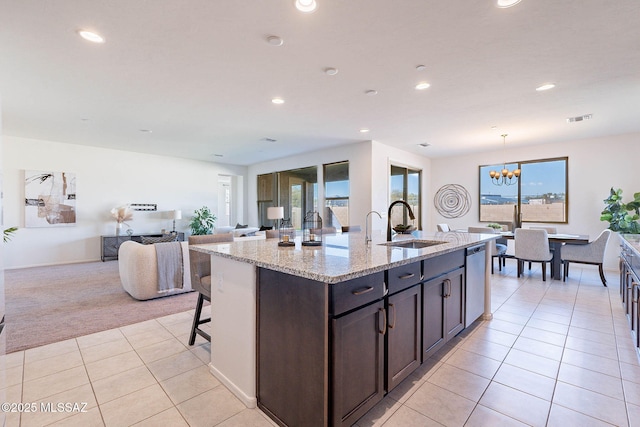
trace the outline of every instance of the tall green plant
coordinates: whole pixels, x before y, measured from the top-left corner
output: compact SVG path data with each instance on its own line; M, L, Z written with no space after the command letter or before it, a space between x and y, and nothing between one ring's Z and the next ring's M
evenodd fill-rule
M609 222L610 224L608 228L614 231L626 234L640 234L640 225L637 220L640 219L640 193L634 193L634 200L626 204L622 200L622 190L611 188L609 197L604 200L605 208L601 213L600 220Z
M204 206L203 207L194 211L194 216L192 217L189 225L191 230L191 235L200 235L211 234L217 217L212 213L208 207Z

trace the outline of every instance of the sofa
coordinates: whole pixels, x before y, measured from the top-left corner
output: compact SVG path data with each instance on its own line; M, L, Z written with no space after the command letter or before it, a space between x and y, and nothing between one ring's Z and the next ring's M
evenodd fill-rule
M156 244L143 244L133 241L125 241L120 245L118 253L118 263L120 278L124 290L137 300L145 300L192 291L189 258L189 251L188 242L180 242L182 253L182 265L183 271L182 275L183 287L160 292L158 289L159 285L158 268L156 252Z
M258 227L252 227L244 226L240 228L231 226L220 226L213 229L213 234L221 234L232 233L234 238L252 236L256 234L254 233L260 230Z

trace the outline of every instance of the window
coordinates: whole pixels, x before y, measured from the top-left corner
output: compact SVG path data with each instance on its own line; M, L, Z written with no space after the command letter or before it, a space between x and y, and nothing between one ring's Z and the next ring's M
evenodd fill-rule
M480 221L496 222L503 221L510 222L514 220L514 215L516 208L522 215L522 222L555 223L568 223L568 157L557 158L519 162L507 164L509 171L520 167L521 175L516 184L510 186L506 185L499 186L492 183L489 174L489 170L501 170L503 165L488 165L479 167L480 179Z
M279 189L278 206L284 207L284 212L285 219L290 219L292 224L295 229L302 229L303 220L307 212L313 211L317 211L317 168L316 166L292 170L277 172Z
M350 192L349 185L349 161L339 162L340 163L324 164L324 171L325 193L325 212L323 218L323 225L339 229L343 226L349 225L349 196Z
M416 228L421 229L421 214L420 210L421 192L421 171L399 166L391 165L390 186L390 202L398 200L404 200L410 205L416 220L412 222L409 217L407 209L393 208L391 220L393 225L402 224L413 224Z

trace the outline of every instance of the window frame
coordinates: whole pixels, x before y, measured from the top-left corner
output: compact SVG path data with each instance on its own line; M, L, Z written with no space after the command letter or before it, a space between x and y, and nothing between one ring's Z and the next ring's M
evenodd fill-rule
M564 196L564 221L546 220L528 220L523 217L521 222L526 223L563 224L567 224L569 220L569 156L558 157L539 159L519 161L506 162L507 165L516 165L521 170L523 165L549 162L564 161L564 184L565 189ZM492 179L485 173L481 169L494 166L501 170L503 162L499 164L488 164L479 166L479 179L478 183L479 187L478 198L478 217L480 222L493 222L482 217L482 186L483 180ZM522 213L522 202L523 198L522 191L522 175L518 178L517 187L517 203L513 206L517 206L518 213Z

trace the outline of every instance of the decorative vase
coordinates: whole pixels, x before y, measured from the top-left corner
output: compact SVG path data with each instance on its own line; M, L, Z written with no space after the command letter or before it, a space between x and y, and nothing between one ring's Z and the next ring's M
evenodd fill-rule
M122 228L122 224L121 222L117 222L116 225L116 236L119 236Z

